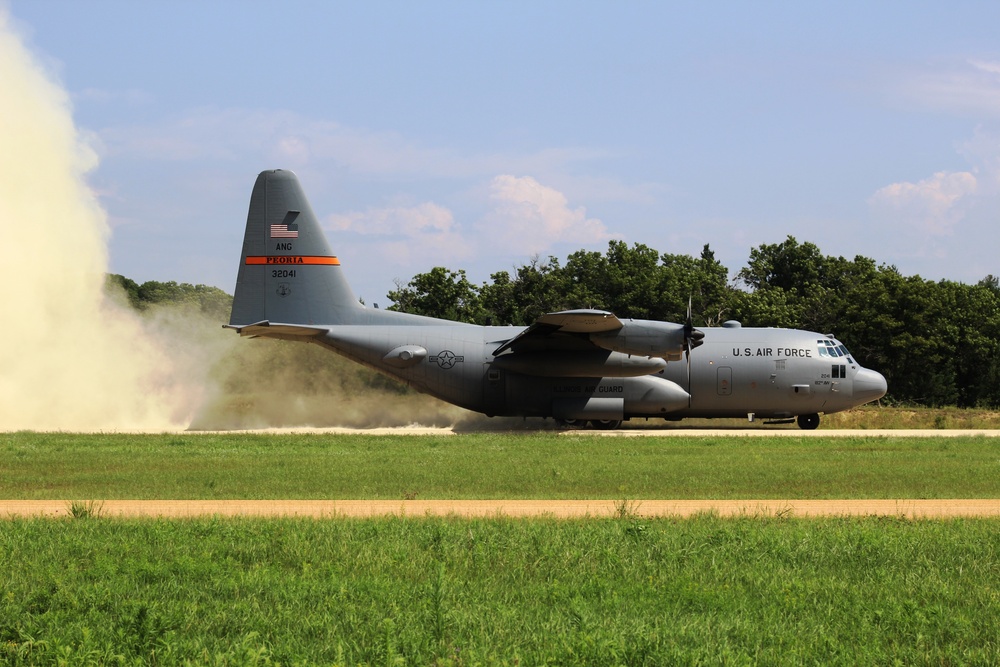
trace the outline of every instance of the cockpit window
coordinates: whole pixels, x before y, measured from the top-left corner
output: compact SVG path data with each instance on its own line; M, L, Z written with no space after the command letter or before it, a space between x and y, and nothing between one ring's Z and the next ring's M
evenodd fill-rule
M844 345L831 339L820 339L817 341L819 357L835 358L847 357L850 363L854 363L848 354L850 354Z

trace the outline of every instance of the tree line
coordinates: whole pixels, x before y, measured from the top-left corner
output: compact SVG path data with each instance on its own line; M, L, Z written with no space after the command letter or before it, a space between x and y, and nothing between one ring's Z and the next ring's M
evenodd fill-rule
M561 263L557 257L535 258L511 272L497 271L482 286L471 283L464 270L436 267L389 292L390 309L480 324L528 325L543 313L572 308L593 308L611 311L622 317L683 322L690 298L695 326L716 326L731 318L749 326L797 328L835 334L863 364L886 375L889 401L933 406L1000 407L1000 281L991 274L974 285L903 275L894 267L860 256L849 259L824 255L814 243L800 243L790 235L784 242L754 247L747 264L731 281L727 270L706 244L699 257L662 253L645 245L611 241L606 252L578 250Z
M233 297L219 288L199 284L195 285L187 283L148 281L141 284L120 274L107 274L105 285L106 293L123 294L129 306L138 311L146 311L155 306L181 307L191 309L220 321L228 321L232 305Z

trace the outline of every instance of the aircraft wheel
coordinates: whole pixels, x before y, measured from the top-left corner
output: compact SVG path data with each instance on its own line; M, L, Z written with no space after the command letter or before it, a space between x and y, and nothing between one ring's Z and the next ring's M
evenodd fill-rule
M603 430L611 430L616 429L621 425L621 420L592 420L588 423L592 429Z
M575 419L559 419L557 421L559 425L564 427L571 428L576 428L584 425L583 420Z
M798 416L797 421L800 428L804 430L814 430L819 426L820 418L818 414L806 414Z

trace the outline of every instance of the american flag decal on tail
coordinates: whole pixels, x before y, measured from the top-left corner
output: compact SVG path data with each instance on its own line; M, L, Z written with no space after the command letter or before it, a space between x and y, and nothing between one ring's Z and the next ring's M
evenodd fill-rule
M299 211L288 211L282 223L270 225L270 238L298 238L298 224L294 222L300 213Z

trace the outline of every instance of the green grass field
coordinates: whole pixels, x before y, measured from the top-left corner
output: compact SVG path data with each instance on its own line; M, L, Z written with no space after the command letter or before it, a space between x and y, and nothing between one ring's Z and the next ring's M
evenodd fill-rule
M583 520L419 518L335 519L126 519L104 517L0 520L0 665L332 665L999 664L1000 653L1000 521L984 519L906 520L900 518L800 519L773 517L650 519L626 511L620 518ZM1000 443L994 438L605 438L579 435L484 433L449 437L213 434L111 435L0 433L0 498L402 498L415 493L421 498L787 498L1000 497Z
M905 438L888 436L835 438L773 437L612 438L544 433L484 433L455 436L287 435L233 434L98 435L19 433L0 434L0 499L328 499L481 498L634 499L873 498L1000 498L1000 439L983 437Z
M108 664L629 665L702 664L996 664L1000 659L1000 531L993 520L903 521L896 519L725 519L705 516L679 521L630 518L581 521L487 519L263 520L16 520L0 523L0 549L5 556L0 583L0 662L7 664Z

